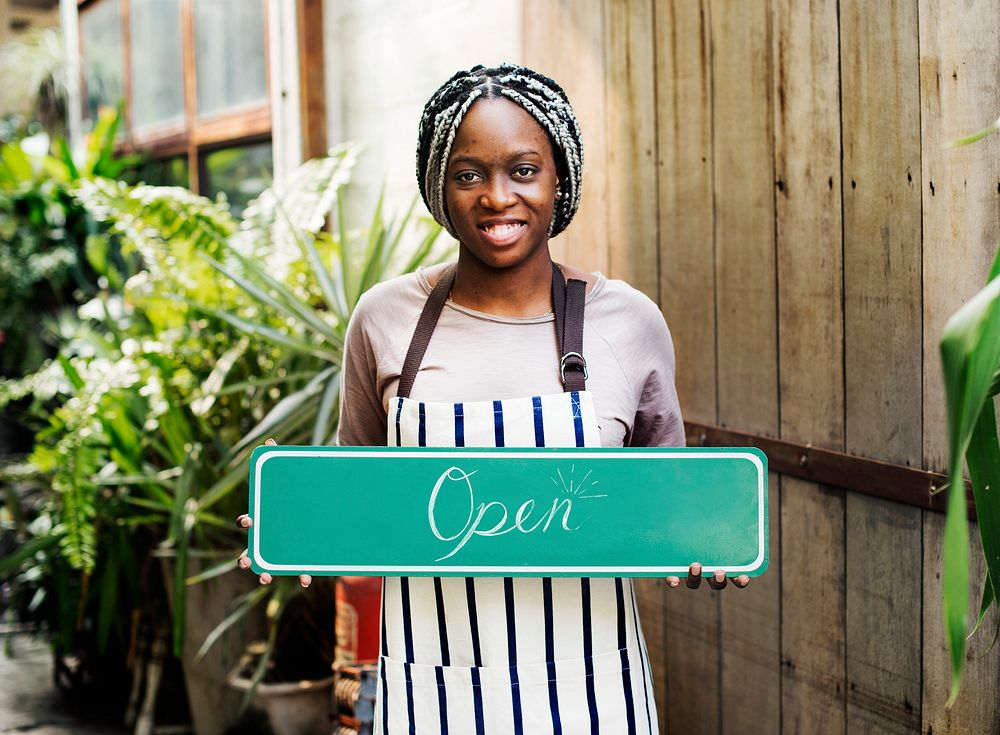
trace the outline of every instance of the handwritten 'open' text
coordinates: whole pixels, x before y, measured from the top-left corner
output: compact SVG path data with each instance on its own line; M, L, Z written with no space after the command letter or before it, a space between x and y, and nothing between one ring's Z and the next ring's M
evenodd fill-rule
M516 531L527 535L538 530L546 532L555 521L558 528L567 531L575 531L580 527L571 525L570 518L573 507L572 498L553 498L551 505L532 524L531 517L536 508L536 501L532 499L524 501L511 516L506 505L500 501L481 502L477 505L471 480L476 471L466 472L457 467L451 467L440 475L430 495L428 506L428 521L432 532L436 538L444 542L457 542L449 553L436 560L441 561L452 556L465 546L473 536L493 537L500 536ZM435 516L435 508L441 494L449 489L467 496L469 510L464 526L453 534L441 529ZM561 512L561 520L556 520Z

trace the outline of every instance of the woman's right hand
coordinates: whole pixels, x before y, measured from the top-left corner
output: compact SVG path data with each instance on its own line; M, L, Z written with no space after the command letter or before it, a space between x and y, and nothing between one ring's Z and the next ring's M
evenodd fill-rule
M697 589L701 584L703 578L702 571L702 563L695 562L690 565L687 577L685 581L687 588ZM725 572L717 569L712 576L708 578L709 586L715 590L720 590L725 588L728 582ZM741 589L747 587L750 582L750 577L745 574L732 578L733 585ZM668 576L666 580L669 587L676 588L680 586L680 578L676 576Z
M251 562L248 555L248 549L244 549L237 561L239 568L249 570L251 566ZM246 514L242 514L237 517L237 525L246 531L252 527L252 519ZM299 580L302 587L308 588L312 581L311 575L299 575ZM264 585L272 583L272 576L268 573L264 572L259 575L259 582ZM263 443L268 446L275 446L276 442L269 438Z

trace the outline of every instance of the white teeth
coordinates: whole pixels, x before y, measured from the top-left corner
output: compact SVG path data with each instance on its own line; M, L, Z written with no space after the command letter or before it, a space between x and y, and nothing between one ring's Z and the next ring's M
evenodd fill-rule
M503 224L488 226L484 228L484 231L493 236L499 238L503 238L512 235L515 231L524 225L519 224Z

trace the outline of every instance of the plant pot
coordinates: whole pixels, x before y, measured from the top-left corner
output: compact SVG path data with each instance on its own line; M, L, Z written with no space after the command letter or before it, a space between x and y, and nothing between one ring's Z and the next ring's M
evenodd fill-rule
M228 685L228 677L249 642L264 635L265 621L262 606L229 629L201 660L196 660L196 653L209 634L228 614L230 601L258 585L253 575L237 570L233 571L187 587L186 599L185 638L182 657L182 664L193 727L196 735L221 735L239 719L241 694ZM230 556L191 552L188 559L188 575L193 576ZM160 557L172 614L174 609L173 592L174 555L160 551L156 555Z
M254 704L265 711L274 735L326 735L330 732L332 711L332 691L334 676L319 680L310 680L282 683L259 683L255 694ZM232 676L229 681L234 689L244 692L251 688L252 683L249 679L239 676Z

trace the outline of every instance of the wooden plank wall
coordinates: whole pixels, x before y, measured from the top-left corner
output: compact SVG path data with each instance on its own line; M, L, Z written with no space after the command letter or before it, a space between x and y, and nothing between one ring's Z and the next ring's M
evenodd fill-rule
M1000 136L970 149L946 149L945 142L988 125L1000 112L1000 5L990 0L523 0L525 59L563 83L580 117L586 148L584 201L578 221L553 244L556 256L631 282L659 302L671 328L678 357L678 389L687 418L943 472L947 446L936 342L947 316L982 285L1000 235ZM989 651L989 636L976 637L970 649L964 692L951 711L944 711L950 678L941 622L940 565L943 517L936 513L787 477L771 476L771 571L745 591L670 590L654 580L639 583L645 633L654 672L662 733L1000 733L1000 648ZM974 579L979 583L983 572L973 528Z

